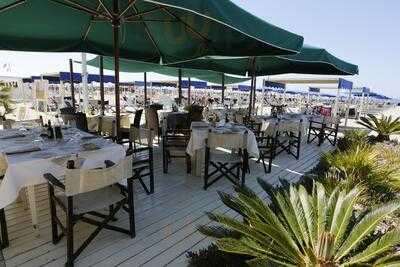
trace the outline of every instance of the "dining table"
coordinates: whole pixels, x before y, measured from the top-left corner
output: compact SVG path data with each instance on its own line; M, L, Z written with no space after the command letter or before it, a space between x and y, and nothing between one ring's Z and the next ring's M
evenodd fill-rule
M300 131L302 136L306 136L308 132L309 125L309 121L310 117L308 115L300 114L286 114L278 118L271 116L257 116L256 121L261 123L261 132L263 132L264 136L273 136L277 130L285 132L285 131L290 132L296 132Z
M234 133L243 134L243 135L247 133L247 146L246 146L249 156L257 158L259 157L259 151L257 143L256 137L252 131L248 130L245 126L232 123L224 123L222 122L216 125L213 125L204 121L199 122L192 122L191 127L191 134L189 142L187 146L186 153L191 156L192 160L192 174L196 176L201 176L203 168L204 162L204 155L206 142L209 132L217 132L223 134L225 133L230 134Z
M47 182L42 175L50 173L61 179L64 174L69 160L73 160L80 163L80 168L85 169L89 169L103 167L106 160L111 160L117 163L124 158L125 152L124 147L95 135L90 134L69 126L62 126L62 133L63 137L60 139L50 139L44 136L42 127L4 130L0 131L0 153L6 164L6 168L5 173L0 185L0 210L16 201L22 188L27 190L27 203L31 211L32 223L34 230L39 234L37 227L38 222L35 192L35 185L43 184Z

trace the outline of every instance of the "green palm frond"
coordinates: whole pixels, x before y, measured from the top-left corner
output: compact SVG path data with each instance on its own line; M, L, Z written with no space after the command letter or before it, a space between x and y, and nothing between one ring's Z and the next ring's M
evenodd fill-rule
M369 129L378 133L378 138L377 136L378 141L384 141L389 140L390 136L391 135L396 134L400 134L400 117L399 117L395 119L391 116L382 116L381 118L377 118L375 115L369 114L368 113L367 117L362 117L358 123L363 126Z
M356 248L365 237L374 231L377 225L381 222L388 216L396 211L400 208L400 201L394 201L390 203L385 204L378 208L374 209L362 218L362 220L353 227L353 229L345 241L337 250L336 259L339 260L350 253L352 250Z
M381 266L385 263L391 264L397 262L398 258L388 258L384 261L375 261L378 256L384 257L393 251L394 247L400 245L400 231L392 231L375 237L371 235L377 225L400 208L400 201L395 201L370 210L365 216L357 217L354 206L364 191L357 185L350 192L336 187L331 194L327 192L321 183L315 183L310 193L303 186L292 186L288 189L279 188L275 189L268 183L259 179L259 183L267 193L271 202L266 203L252 191L248 188L236 188L236 196L220 193L220 197L231 206L237 209L243 209L238 213L246 215L242 220L236 219L220 214L207 214L212 222L218 225L204 226L199 228L202 233L217 239L216 244L219 249L226 252L245 255L253 257L248 263L252 266L352 266L360 265Z

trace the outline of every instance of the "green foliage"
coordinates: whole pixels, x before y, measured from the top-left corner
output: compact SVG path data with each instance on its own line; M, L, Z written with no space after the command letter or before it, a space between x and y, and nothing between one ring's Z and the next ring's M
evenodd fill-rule
M12 91L12 87L3 85L0 82L0 107L1 109L0 114L1 112L0 116L4 121L6 115L12 113L14 109L13 110L14 101L12 101L11 96Z
M357 185L363 185L366 189L365 200L378 203L386 201L395 197L396 193L400 192L400 158L391 158L388 150L378 149L372 146L364 144L351 147L344 151L338 151L326 154L322 159L323 164L330 167L330 174L328 171L323 179L318 179L329 187L338 186L342 189L348 192ZM391 159L385 160L386 157Z
M339 150L343 151L348 149L354 146L368 144L369 142L368 134L366 131L360 130L349 130L345 132L343 137L338 139L338 141L337 146Z
M361 122L357 122L361 125L365 127L378 133L378 136L376 137L376 141L380 142L385 141L389 141L390 139L390 135L396 134L400 134L400 116L393 120L392 116L382 116L381 118L377 118L377 117L371 114L368 114L367 117L360 118Z
M188 267L221 267L225 266L234 267L247 267L246 261L252 258L236 254L229 253L219 250L216 245L212 244L207 249L202 249L198 252L188 252L187 257L189 261Z
M253 192L247 188L236 188L237 196L219 193L223 203L243 216L243 221L220 214L209 214L209 218L218 225L202 226L199 230L205 235L217 238L216 245L221 251L253 257L246 262L251 266L355 266L375 264L379 267L379 258L393 255L394 247L400 244L400 230L393 230L383 234L375 234L376 227L388 216L392 214L400 208L400 201L393 201L372 209L362 216L358 216L354 207L363 192L358 185L349 192L337 188L331 193L327 192L322 184L316 182L310 194L303 186L291 186L287 189L277 189L259 178L258 182L269 196L271 204L267 204ZM389 258L392 264L400 264L399 259Z

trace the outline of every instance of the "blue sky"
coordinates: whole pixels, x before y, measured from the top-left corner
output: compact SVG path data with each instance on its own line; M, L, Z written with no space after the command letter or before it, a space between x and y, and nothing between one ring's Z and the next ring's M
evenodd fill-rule
M269 22L304 36L307 44L323 47L338 57L359 65L361 75L351 78L357 86L368 86L374 90L400 99L400 57L398 53L400 46L400 1L394 0L375 1L371 0L337 0L333 1L319 0L303 0L299 1L289 0L272 1L268 0L232 0L238 5ZM52 54L0 51L0 75L26 76L59 71L68 69L68 58L72 57L79 60L81 54ZM127 74L122 74L122 80L141 79L143 75ZM150 79L166 79L166 77L151 74ZM88 68L91 73L97 70ZM9 63L11 68L3 66ZM79 67L75 67L78 72Z

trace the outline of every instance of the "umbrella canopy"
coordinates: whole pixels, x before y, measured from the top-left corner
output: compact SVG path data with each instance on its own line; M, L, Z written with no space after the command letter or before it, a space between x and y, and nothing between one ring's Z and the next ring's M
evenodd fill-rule
M245 11L228 0L72 0L5 0L0 2L0 49L11 50L57 52L86 52L115 57L115 101L117 140L121 136L120 125L119 59L121 57L152 62L179 62L207 55L239 56L244 55L249 56L279 54L296 54L303 44L303 38L265 22ZM73 96L74 88L72 83L71 90Z
M239 56L289 54L296 53L301 49L303 38L268 23L254 16L227 0L64 0L5 0L0 2L0 49L28 51L65 52L86 52L111 56L115 55L115 42L119 45L119 56L126 58L157 63L161 61L165 63L177 62L207 55ZM120 38L113 38L115 27Z
M164 75L175 77L179 77L179 68L176 68L157 64L125 59L120 59L120 71L125 72L132 73L153 72ZM222 80L222 73L211 71L206 70L190 69L181 69L181 73L183 77L189 77L217 84L221 84ZM225 75L225 84L232 84L244 82L250 80L250 78L238 77L231 76L229 75ZM103 65L104 69L114 70L114 59L111 57L103 57ZM100 68L100 57L96 57L86 62L88 65Z
M251 57L237 57L233 58L219 57L207 57L191 61L172 65L174 66L201 69L206 69L240 75L244 75L250 73L256 76L261 76L283 74L291 73L304 74L339 75L353 75L358 74L358 66L339 59L324 49L306 45L301 50L299 54L282 56L265 56L253 58ZM254 70L252 65L254 59Z

